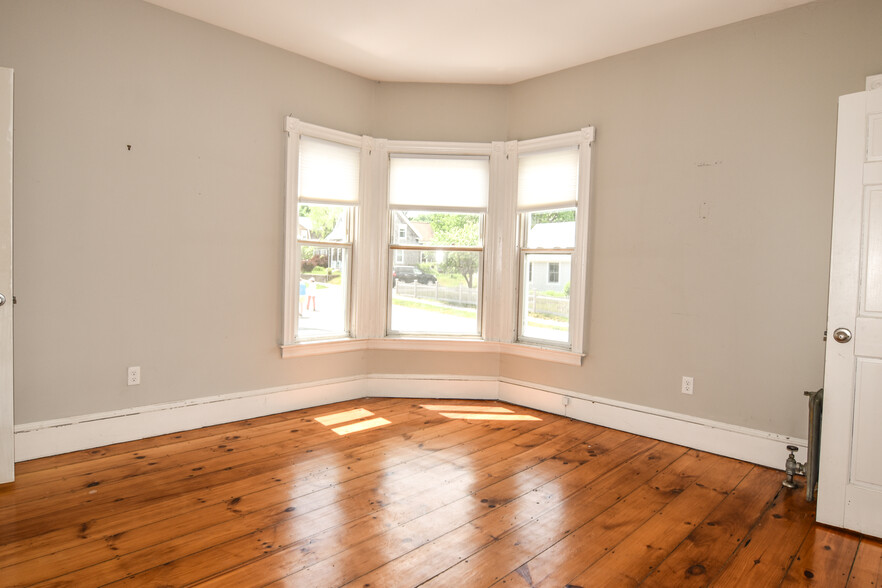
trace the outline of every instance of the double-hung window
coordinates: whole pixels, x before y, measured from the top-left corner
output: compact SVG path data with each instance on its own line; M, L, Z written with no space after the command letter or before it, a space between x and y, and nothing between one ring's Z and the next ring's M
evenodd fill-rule
M328 131L289 118L288 232L285 313L285 337L288 342L349 336L350 331L350 284L354 221L359 200L361 138Z
M582 315L581 309L584 299L584 267L587 244L587 208L579 199L587 184L579 173L589 160L581 151L591 144L583 132L539 140L522 142L519 146L517 178L517 202L519 234L519 254L520 278L517 341L581 351Z
M390 218L388 312L387 333L397 335L480 336L484 220L490 189L490 155L414 153L393 153L389 157L388 193Z

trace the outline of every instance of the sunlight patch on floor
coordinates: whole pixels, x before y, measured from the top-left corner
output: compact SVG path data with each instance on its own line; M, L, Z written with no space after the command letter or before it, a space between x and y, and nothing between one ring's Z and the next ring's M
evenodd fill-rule
M513 413L514 411L503 407L489 406L456 405L421 405L422 408L434 411L442 411L449 412L453 411L458 412L471 412L475 413L479 412L494 413Z
M374 413L368 410L361 408L351 410L318 417L315 418L316 421L326 426L336 425L337 424L371 416L374 416Z
M441 415L452 419L487 420L512 421L537 421L542 419L530 415L510 414L473 413L450 413L442 412Z
M332 431L341 436L389 424L392 423L388 420L382 417L353 423L339 427L333 428Z
M454 419L483 420L512 421L538 421L542 420L541 418L524 414L515 414L514 411L504 407L477 405L420 405L422 408L434 411L447 418Z
M315 421L327 427L349 422L349 424L330 429L338 435L345 435L374 428L392 423L390 421L381 417L365 420L361 420L376 414L364 408L358 408L341 412L315 417Z

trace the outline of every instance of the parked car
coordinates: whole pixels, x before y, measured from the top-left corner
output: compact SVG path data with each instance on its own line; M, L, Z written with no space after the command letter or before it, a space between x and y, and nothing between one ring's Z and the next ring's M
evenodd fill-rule
M399 281L409 283L416 281L422 284L433 284L437 282L437 279L435 275L423 272L416 267L408 266L394 266L392 274L393 284L397 283Z

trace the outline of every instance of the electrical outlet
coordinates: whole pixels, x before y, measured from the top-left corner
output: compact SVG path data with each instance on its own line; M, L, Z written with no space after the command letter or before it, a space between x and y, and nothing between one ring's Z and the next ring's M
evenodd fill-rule
M140 384L140 366L132 366L127 368L127 383L129 386L138 385Z
M562 404L564 406L568 406L570 402L570 398L567 396L561 396Z
M694 390L694 382L693 377L687 376L683 376L682 379L681 392L684 394L692 395Z

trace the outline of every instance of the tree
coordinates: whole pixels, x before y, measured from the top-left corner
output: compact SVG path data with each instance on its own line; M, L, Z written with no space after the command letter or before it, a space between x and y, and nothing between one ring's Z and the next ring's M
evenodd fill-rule
M310 234L310 238L316 240L320 240L324 239L332 232L336 225L341 212L341 207L327 206L318 206L302 204L299 210L300 216L309 219L311 223Z
M530 224L531 228L538 224L550 223L571 222L575 221L575 209L562 209L560 210L556 210L544 212L536 212L531 215Z
M473 281L478 268L478 260L477 253L473 252L448 252L448 253L443 263L439 265L439 269L448 273L458 273L463 276L469 288L473 288Z
M477 246L480 242L480 231L479 214L426 213L416 216L413 221L430 223L434 233L431 245ZM441 271L449 273L457 273L463 276L469 288L473 288L473 282L478 269L478 253L467 252L448 252L443 262L438 266Z

